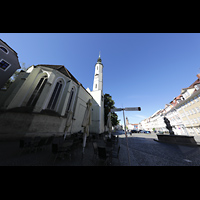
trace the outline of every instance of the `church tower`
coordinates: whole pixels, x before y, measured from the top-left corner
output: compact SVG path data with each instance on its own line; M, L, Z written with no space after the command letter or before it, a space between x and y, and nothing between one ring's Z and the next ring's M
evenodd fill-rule
M102 90L103 92L103 64L100 62L102 61L100 57L100 53L99 56L99 57L95 66L94 82L93 83L93 91Z
M96 128L94 132L99 133L103 133L104 131L104 103L103 84L103 66L101 58L99 53L99 59L98 57L97 62L95 65L95 69L93 85L93 89L92 91L88 90L93 97L96 103L94 105L93 103L92 110L93 114L91 115L93 116L92 123L94 127L98 127L98 131Z

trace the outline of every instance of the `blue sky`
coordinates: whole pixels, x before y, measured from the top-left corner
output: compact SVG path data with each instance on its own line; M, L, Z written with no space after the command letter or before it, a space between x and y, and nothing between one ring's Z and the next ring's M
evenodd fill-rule
M26 63L26 67L39 64L62 64L82 83L85 88L89 87L92 91L94 72L94 67L100 51L104 70L103 75L104 87L103 92L110 94L115 102L115 107L133 107L140 106L142 111L124 112L131 123L138 123L142 120L148 117L158 110L164 108L165 104L170 102L175 97L179 95L182 88L190 86L197 78L196 74L200 73L200 33L104 33L15 33L0 33L0 38L13 48L18 54L20 63ZM122 112L117 112L122 124L123 124Z

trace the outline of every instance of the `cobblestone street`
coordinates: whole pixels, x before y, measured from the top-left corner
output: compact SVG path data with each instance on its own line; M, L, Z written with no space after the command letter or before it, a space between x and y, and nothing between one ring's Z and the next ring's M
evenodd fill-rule
M131 137L128 133L128 142L130 158L130 165L133 166L200 166L200 147L195 147L179 145L170 144L164 143L160 143L153 140L158 138L155 133L148 134L140 133L134 133ZM121 148L119 157L121 166L129 166L129 162L127 150L127 145L125 136L123 132L118 132L119 137L119 141ZM195 136L195 140L199 142L199 136Z
M23 151L19 147L19 140L11 141L1 141L0 144L0 166L100 166L105 164L103 163L98 161L98 159L94 159L94 152L92 143L96 141L97 142L103 140L101 139L96 139L91 141L87 141L85 151L83 156L82 151L82 143L75 145L71 151L71 161L69 156L65 155L65 156L62 155L55 160L56 155L52 153L52 148L51 144L41 150L30 152ZM112 159L112 166L119 166L120 164L118 159Z
M200 166L200 147L194 147L161 143L154 141L157 137L154 133L149 134L139 133L135 133L131 135L128 134L128 141L130 160L130 165L129 163L127 147L126 138L123 131L113 132L114 135L118 135L119 137L118 145L120 145L119 159L112 159L112 166L179 166ZM39 150L35 152L23 152L19 147L19 140L11 141L0 141L0 166L100 166L105 165L94 158L94 152L92 144L93 142L103 140L101 139L97 139L95 140L87 141L84 156L82 156L82 143L77 144L72 150L71 161L69 156L62 156L57 158L54 163L55 156L52 152L52 148L50 144L45 148L43 150ZM199 142L200 140L199 136L194 138Z

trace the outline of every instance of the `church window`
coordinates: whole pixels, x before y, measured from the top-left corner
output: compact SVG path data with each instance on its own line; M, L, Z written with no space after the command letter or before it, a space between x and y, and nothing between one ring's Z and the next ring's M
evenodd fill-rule
M95 84L95 88L97 88L97 84Z
M98 71L98 67L97 65L97 69Z
M47 80L47 76L45 76L41 78L31 96L27 104L28 107L34 107L36 104L43 89Z
M72 101L74 94L74 88L72 88L70 94L67 107L66 112L67 113L70 109L72 102Z
M47 108L53 110L54 110L59 96L62 86L62 81L58 81L60 82L57 82L54 90L48 105Z
M5 60L1 59L0 64L0 68L4 70L5 72L8 68L8 67L12 66L7 62Z
M0 45L0 49L5 53L8 54L8 51L5 47L1 46Z

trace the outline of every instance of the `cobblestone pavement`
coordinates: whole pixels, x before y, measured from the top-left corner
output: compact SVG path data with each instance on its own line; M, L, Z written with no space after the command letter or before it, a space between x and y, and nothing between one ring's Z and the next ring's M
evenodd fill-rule
M128 134L128 144L129 150L130 162L129 164L127 145L126 138L123 131L113 132L114 135L118 135L119 139L118 145L120 145L119 159L112 159L112 166L178 166L200 166L200 147L196 147L177 145L164 143L160 143L153 140L158 138L155 133L147 134L135 133L131 135ZM69 156L62 156L57 158L54 163L55 155L56 154L52 154L52 148L49 144L45 149L34 152L23 152L19 147L19 140L11 141L0 141L0 166L100 166L105 164L94 158L94 154L92 142L103 140L102 139L96 140L87 141L84 156L82 153L82 144L80 143L75 146L72 150L71 161ZM195 136L196 141L200 142L200 136Z
M98 141L100 140L96 140L88 141L87 142L84 155L82 153L82 144L80 143L75 146L72 150L71 161L69 156L65 155L65 156L62 155L56 159L54 163L55 157L56 155L52 153L52 149L51 145L48 145L45 149L36 151L37 152L26 152L19 148L19 140L14 140L16 141L0 141L0 166L97 166L106 165L97 159L94 159L94 152L92 142ZM112 166L120 165L119 160L117 159L113 159Z
M128 143L130 159L130 165L133 166L200 166L200 147L195 147L179 145L170 144L164 143L160 143L153 140L153 139L157 139L156 133L146 134L139 133L135 133L131 135L128 134ZM129 166L128 152L127 147L126 138L123 131L119 131L114 134L119 136L119 142L121 147L120 152L119 158L121 166ZM195 136L195 140L198 142L200 138L199 136Z

